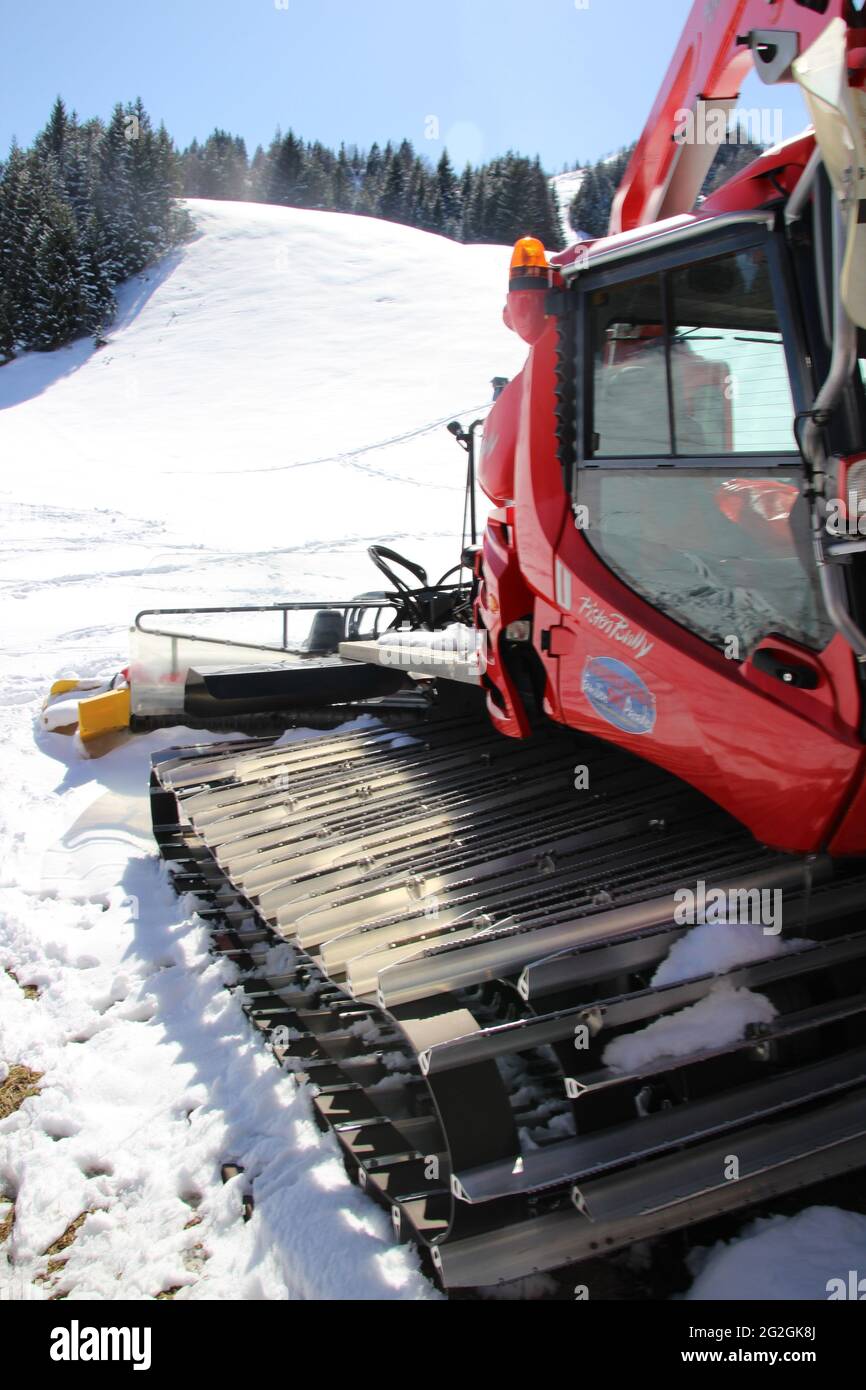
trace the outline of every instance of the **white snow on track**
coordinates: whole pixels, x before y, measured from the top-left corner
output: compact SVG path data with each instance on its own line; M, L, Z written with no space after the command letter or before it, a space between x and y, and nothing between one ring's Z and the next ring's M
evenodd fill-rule
M747 990L720 986L699 1002L660 1019L635 1033L621 1035L608 1044L603 1055L605 1064L617 1070L628 1071L641 1069L664 1057L684 1057L701 1051L728 1045L743 1039L750 1025L771 1023L777 1012L766 996Z
M149 1298L173 1289L177 1299L414 1299L435 1297L410 1250L393 1247L389 1222L347 1180L334 1142L317 1132L305 1095L274 1065L226 988L233 967L209 957L205 929L171 890L149 834L146 797L149 757L156 749L207 737L176 729L132 740L100 760L88 760L75 739L40 729L40 703L55 676L111 674L126 662L128 621L142 607L344 597L379 586L365 549L376 540L396 545L440 573L457 560L465 458L443 428L424 428L490 401L490 378L519 370L525 349L501 324L509 256L505 248L470 247L374 220L231 203L193 202L199 238L126 287L106 348L81 343L52 354L27 356L0 370L0 513L4 543L0 565L0 735L4 750L0 821L0 1071L23 1064L41 1075L40 1092L0 1123L0 1235L14 1198L14 1226L0 1248L0 1297ZM72 1243L54 1258L45 1254L84 1213ZM225 1186L219 1175L226 1161L246 1170ZM256 1211L243 1223L243 1194L252 1187Z

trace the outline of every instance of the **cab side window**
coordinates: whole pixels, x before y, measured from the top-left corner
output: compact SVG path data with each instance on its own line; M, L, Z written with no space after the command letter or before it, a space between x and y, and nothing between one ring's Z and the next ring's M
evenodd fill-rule
M611 291L599 291L593 298L594 407L595 453L610 457L665 456L672 452L661 278L654 276L630 282Z
M684 456L728 454L775 454L792 452L794 411L782 337L777 321L766 257L758 250L695 264L670 276L673 319L670 360L677 453Z
M724 256L590 292L593 380L591 452L578 474L578 500L589 508L588 539L608 566L655 607L728 654L744 659L759 640L774 632L819 650L834 634L823 607L804 525L799 468L793 441L794 408L767 260L760 248Z
M763 252L757 249L696 263L667 275L646 276L593 294L591 309L594 383L594 456L600 458L774 454L793 452L793 408L783 342L773 302L769 268Z

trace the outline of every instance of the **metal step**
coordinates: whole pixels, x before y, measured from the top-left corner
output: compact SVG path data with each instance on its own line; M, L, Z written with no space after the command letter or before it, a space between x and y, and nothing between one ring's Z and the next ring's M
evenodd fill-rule
M688 1155L673 1155L613 1177L586 1184L572 1194L572 1207L506 1225L498 1230L437 1245L432 1254L444 1286L450 1289L502 1284L535 1273L545 1272L615 1252L623 1247L707 1220L866 1166L866 1091L859 1090L831 1105L777 1124L760 1125L737 1139L738 1178L730 1177L730 1141L712 1141Z
M839 1091L866 1084L866 1048L860 1048L827 1061L804 1066L735 1091L678 1106L587 1137L551 1145L523 1156L516 1172L514 1160L471 1171L457 1170L451 1178L455 1197L472 1204L584 1181L590 1177L640 1162L687 1143L692 1144L710 1135L738 1129L788 1109L821 1099Z

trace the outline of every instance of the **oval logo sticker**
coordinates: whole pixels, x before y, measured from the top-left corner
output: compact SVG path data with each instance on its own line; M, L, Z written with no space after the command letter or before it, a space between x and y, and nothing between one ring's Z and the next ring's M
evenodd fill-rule
M619 730L635 734L651 734L656 724L656 702L654 696L637 673L623 663L611 657L588 658L582 677L582 689L596 713Z

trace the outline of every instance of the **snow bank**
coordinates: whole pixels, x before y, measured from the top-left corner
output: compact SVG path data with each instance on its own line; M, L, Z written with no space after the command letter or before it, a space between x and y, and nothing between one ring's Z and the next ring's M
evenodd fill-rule
M685 1297L689 1300L822 1300L834 1291L839 1297L838 1279L850 1287L850 1273L866 1279L866 1215L827 1207L810 1207L791 1218L779 1216L756 1220L732 1241L694 1252L689 1261L696 1279Z
M236 969L208 954L208 933L188 901L178 902L146 833L145 793L149 755L163 747L202 739L186 730L172 730L137 739L96 764L78 755L74 740L48 735L42 743L64 756L66 789L58 805L79 813L51 849L0 891L0 1058L4 1067L20 1062L41 1075L40 1092L0 1124L0 1189L15 1201L15 1224L0 1261L0 1291L31 1298L63 1291L73 1298L150 1298L167 1291L183 1298L426 1298L432 1294L411 1251L392 1248L390 1225L347 1180L334 1141L320 1135L294 1079L279 1070L253 1034L230 985ZM62 1269L51 1272L45 1252L86 1212ZM242 1177L222 1186L219 1169L228 1161L245 1168ZM251 1222L242 1220L242 1196L251 1189L257 1205ZM121 803L130 808L127 824L110 824ZM26 985L38 989L38 999L25 997Z

